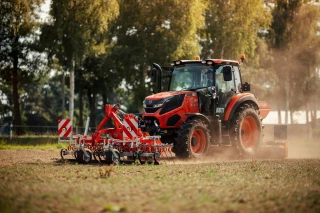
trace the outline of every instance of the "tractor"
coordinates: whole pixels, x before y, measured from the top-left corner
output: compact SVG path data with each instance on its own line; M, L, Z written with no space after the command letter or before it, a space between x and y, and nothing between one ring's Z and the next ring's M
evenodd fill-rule
M262 121L269 113L271 107L266 101L258 101L254 95L250 92L250 84L242 82L240 69L241 65L246 58L241 54L240 61L219 59L208 59L202 60L198 57L194 60L177 60L172 62L167 75L158 64L154 63L151 78L157 90L153 92L154 94L147 96L143 102L143 110L142 117L143 121L142 130L152 135L160 135L162 143L174 144L172 149L176 157L185 159L190 158L202 158L206 156L210 147L215 146L223 146L232 148L239 157L244 156L255 156L258 152L262 144L262 132L263 128ZM163 84L166 79L167 85Z

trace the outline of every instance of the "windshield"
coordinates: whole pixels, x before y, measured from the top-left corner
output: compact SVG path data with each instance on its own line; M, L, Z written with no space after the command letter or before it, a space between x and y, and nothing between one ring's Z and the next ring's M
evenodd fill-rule
M182 66L176 67L174 67L174 71L173 71L170 85L169 89L170 91L191 90L195 90L201 88L212 86L212 80L213 82L212 74L213 72L212 67L206 65L195 63L197 64L186 64Z

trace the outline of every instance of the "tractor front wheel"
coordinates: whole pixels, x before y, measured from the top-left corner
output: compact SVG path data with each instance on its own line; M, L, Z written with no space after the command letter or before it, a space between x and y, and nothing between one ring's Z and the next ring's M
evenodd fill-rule
M178 129L177 134L176 140L173 148L173 151L178 158L201 158L207 155L209 145L210 137L209 130L206 125L202 120L198 119L188 120Z
M257 110L250 106L243 106L235 113L233 119L231 120L231 124L230 133L232 144L237 150L240 156L249 156L251 157L255 155L260 147L262 136L262 126L260 118Z

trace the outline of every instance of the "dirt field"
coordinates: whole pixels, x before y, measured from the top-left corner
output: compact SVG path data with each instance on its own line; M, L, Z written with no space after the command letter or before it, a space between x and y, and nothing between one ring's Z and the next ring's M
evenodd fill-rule
M95 163L88 165L80 165L73 161L61 161L58 149L38 149L0 150L0 212L159 212L224 212L228 213L237 212L320 212L320 142L297 140L289 144L289 159L283 160L257 159L250 159L238 161L219 158L215 156L203 162L186 162L176 161L170 164L165 162L158 166L150 165L124 165L113 167L109 167Z

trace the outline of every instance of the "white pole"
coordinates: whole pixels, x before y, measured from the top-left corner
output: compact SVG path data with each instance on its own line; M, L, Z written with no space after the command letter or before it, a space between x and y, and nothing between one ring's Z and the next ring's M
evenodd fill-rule
M84 135L85 137L87 134L89 125L90 117L87 117L86 125Z
M13 124L11 122L10 127L10 141L12 138L12 134Z

